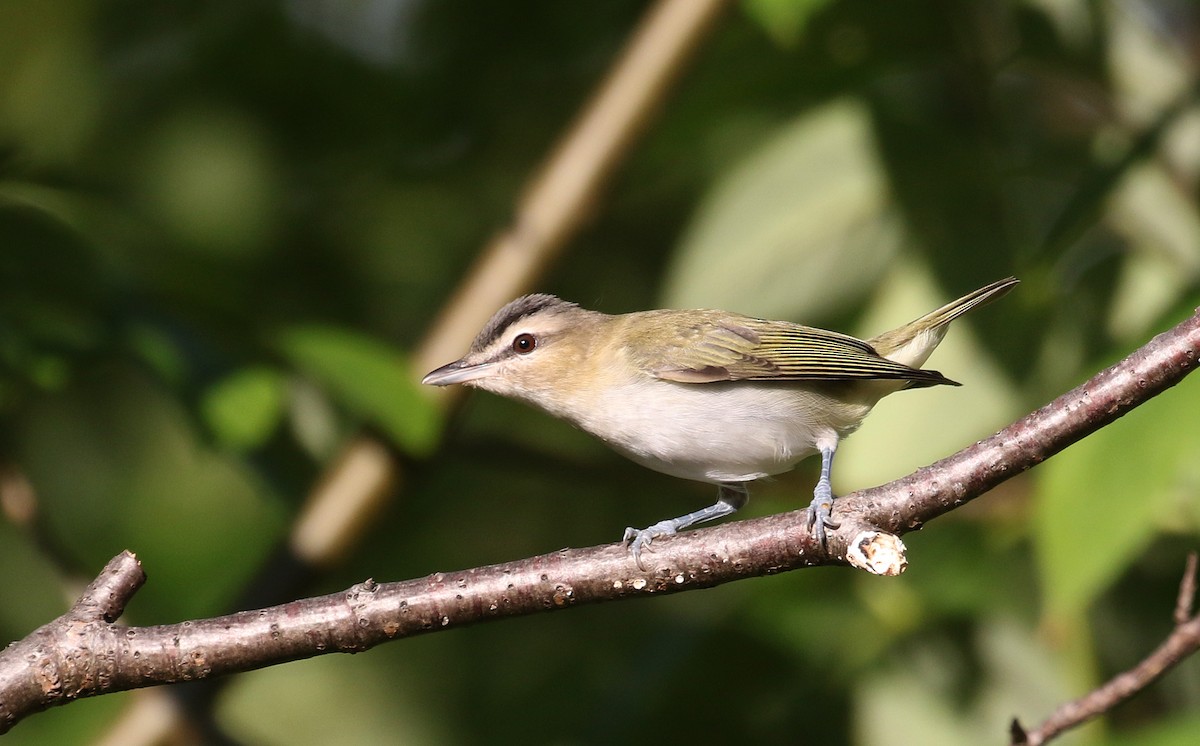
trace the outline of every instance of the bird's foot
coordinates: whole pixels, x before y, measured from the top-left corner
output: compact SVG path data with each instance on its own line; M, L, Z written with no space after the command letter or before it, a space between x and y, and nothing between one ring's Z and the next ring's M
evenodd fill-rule
M639 569L644 571L645 568L641 560L641 552L644 550L653 552L651 545L656 538L674 535L678 532L674 520L664 520L643 529L636 529L632 527L626 527L623 537L623 543L629 546L632 555Z
M807 528L817 541L824 552L827 542L826 528L837 530L841 524L833 520L831 516L834 497L828 485L819 483L809 507L808 512Z

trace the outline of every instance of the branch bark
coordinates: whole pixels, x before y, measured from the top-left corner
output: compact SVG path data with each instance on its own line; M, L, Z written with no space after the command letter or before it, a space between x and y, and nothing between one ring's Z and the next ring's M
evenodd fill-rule
M642 595L693 590L736 580L814 565L844 563L853 538L871 529L900 535L976 497L1005 480L1028 469L1179 382L1196 367L1200 349L1200 312L1078 387L984 441L892 483L846 496L835 502L835 517L842 522L823 550L806 531L806 511L797 511L687 532L656 544L647 571L640 570L622 544L560 551L524 560L395 583L364 582L340 593L209 619L149 627L123 627L112 623L142 581L140 568L131 553L116 557L70 612L0 652L0 734L29 714L76 698L141 687L205 678L333 652L360 652L388 640L490 620Z

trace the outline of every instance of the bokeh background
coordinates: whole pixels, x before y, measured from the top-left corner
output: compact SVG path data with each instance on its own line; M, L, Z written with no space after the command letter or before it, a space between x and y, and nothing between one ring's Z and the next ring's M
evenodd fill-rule
M2 1L0 20L0 641L16 640L60 613L115 552L134 549L151 578L125 614L128 624L166 623L337 590L368 577L392 581L616 540L626 525L643 525L711 503L713 489L644 471L565 425L517 404L478 394L452 407L420 392L411 354L487 242L510 224L523 192L650 9L644 2L390 0ZM966 386L904 393L886 401L839 453L835 492L891 480L988 434L1088 377L1200 306L1200 6L1186 0L1100 1L745 0L727 7L556 258L538 271L535 287L611 313L663 306L719 307L873 335L1008 273L1024 280L1015 293L957 325L930 364ZM29 718L5 743L510 743L713 742L901 744L1001 743L1014 714L1029 723L1140 659L1169 631L1178 578L1200 528L1200 382L1188 380L1123 420L909 538L911 568L897 580L837 568L802 571L684 595L580 608L395 642L357 656L327 656L168 692L191 714L165 737L123 731L146 691L85 700ZM281 558L303 504L354 437L385 445L399 475L352 544L314 569ZM1200 725L1200 662L1190 661L1108 718L1061 743L1193 744ZM755 488L746 516L794 509L808 502L813 464Z

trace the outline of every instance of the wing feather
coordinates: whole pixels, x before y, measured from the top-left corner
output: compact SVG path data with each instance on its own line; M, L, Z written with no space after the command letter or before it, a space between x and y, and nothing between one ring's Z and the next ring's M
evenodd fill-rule
M668 344L648 345L636 353L642 366L661 379L687 383L703 383L723 381L825 381L902 380L915 387L955 383L936 371L913 368L880 356L869 343L847 335L787 322L761 320L722 312L690 312L686 315L670 312L658 312L657 325L669 327Z

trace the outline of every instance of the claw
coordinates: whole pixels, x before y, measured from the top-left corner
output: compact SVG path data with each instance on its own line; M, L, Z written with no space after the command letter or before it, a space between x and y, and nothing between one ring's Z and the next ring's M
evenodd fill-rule
M716 503L700 510L675 518L658 522L644 529L626 528L622 542L628 545L638 567L642 572L646 569L641 561L641 550L653 551L651 544L657 537L670 536L695 524L710 521L734 513L746 503L747 493L745 486L739 482L719 485L718 498Z
M623 537L622 542L630 547L630 551L639 569L645 571L646 569L641 559L642 550L653 552L651 545L655 538L674 535L677 531L673 521L662 521L644 529L626 528Z
M827 539L826 528L835 530L840 527L841 523L831 519L831 511L833 503L832 498L822 498L818 497L813 500L808 509L807 530L815 537L824 552L827 545Z

